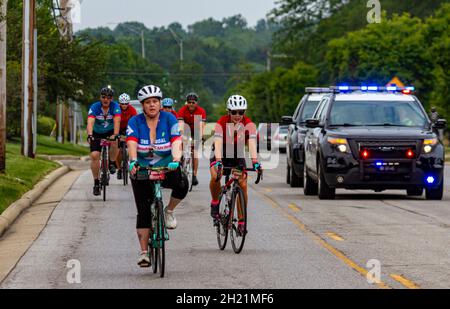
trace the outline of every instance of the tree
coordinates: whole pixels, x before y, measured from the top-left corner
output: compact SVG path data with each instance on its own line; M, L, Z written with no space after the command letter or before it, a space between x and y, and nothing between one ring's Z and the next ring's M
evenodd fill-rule
M450 79L449 75L450 65L450 39L449 35L450 13L450 4L442 4L442 7L436 12L435 16L428 19L425 28L424 35L428 49L428 55L433 64L432 75L431 82L429 86L432 90L430 96L430 106L437 106L439 113L448 119L450 116L450 104L448 100L450 96Z
M369 84L385 85L393 76L397 76L403 81L409 84L414 84L420 93L426 90L426 82L430 77L430 60L427 56L427 47L425 43L423 21L419 18L412 18L409 14L405 13L400 16L394 15L391 20L384 16L381 24L371 24L361 30L348 33L344 37L330 41L327 50L326 59L332 83Z

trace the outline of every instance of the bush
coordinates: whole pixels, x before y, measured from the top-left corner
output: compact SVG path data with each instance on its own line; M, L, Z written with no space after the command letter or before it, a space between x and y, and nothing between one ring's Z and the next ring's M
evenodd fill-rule
M47 136L51 136L50 135L56 123L55 120L49 117L43 116L39 116L38 119L37 128L38 134Z

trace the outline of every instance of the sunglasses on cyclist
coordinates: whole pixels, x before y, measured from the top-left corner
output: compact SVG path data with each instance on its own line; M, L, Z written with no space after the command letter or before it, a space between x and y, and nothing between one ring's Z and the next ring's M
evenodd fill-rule
M191 104L197 104L197 102L193 101L189 101L186 103Z
M234 116L240 114L238 115L242 116L246 113L244 112L246 111L240 110L241 111L233 110L229 112L232 113L230 114Z
M102 95L101 98L104 99L112 99L112 96L108 96Z
M130 104L128 103L120 103L120 105L124 105L125 106Z

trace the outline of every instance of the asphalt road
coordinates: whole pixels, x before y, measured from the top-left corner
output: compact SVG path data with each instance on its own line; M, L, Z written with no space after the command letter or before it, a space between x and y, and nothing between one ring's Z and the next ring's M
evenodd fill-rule
M285 158L282 154L278 168L266 171L263 182L257 186L252 184L249 193L249 233L243 252L236 256L230 246L223 252L218 249L215 233L209 214L209 175L205 161L202 165L199 174L200 185L186 198L176 211L179 227L170 233L170 240L167 245L167 264L166 277L162 280L148 269L141 269L135 264L139 250L135 229L135 209L131 187L123 187L117 180L113 180L108 190L108 199L106 203L91 194L92 179L88 171L82 174L53 213L45 229L6 279L1 283L0 288L196 288L347 288L450 288L450 189L447 184L443 201L431 202L421 198L410 198L402 191L388 191L380 193L338 190L336 201L321 201L314 197L305 197L301 188L290 188L285 182ZM68 260L79 260L81 268L81 283L68 283ZM378 283L370 284L367 279L367 272L380 275ZM450 177L448 168L445 177Z

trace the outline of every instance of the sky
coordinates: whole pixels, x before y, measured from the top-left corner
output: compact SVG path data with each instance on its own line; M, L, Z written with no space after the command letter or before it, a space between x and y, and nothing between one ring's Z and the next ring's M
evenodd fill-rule
M265 18L266 14L274 7L277 0L81 0L81 6L78 21L74 26L75 31L87 28L95 28L100 26L104 26L114 28L117 23L129 21L136 21L144 23L149 28L166 26L174 22L179 22L186 29L188 25L212 17L217 20L239 14L245 17L250 27L254 26L259 19Z

